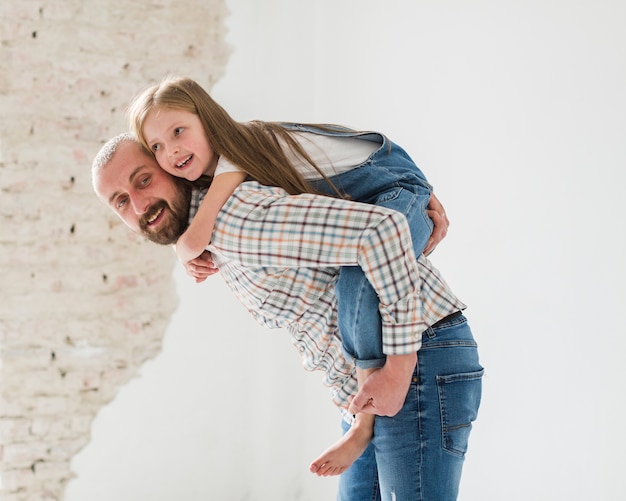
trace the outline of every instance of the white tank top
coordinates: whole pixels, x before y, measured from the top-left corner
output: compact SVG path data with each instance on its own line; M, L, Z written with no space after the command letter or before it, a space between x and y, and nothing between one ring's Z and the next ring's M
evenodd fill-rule
M322 135L308 132L293 132L292 135L324 174L329 177L349 170L361 164L374 152L381 146L377 143L356 137L338 137ZM289 148L281 141L289 159L300 173L307 179L321 179L320 174L310 164L300 157L293 154ZM213 176L228 172L236 172L242 170L224 158L220 157Z

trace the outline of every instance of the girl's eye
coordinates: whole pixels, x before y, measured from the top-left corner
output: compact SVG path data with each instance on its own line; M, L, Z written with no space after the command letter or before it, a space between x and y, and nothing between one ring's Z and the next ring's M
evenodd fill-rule
M174 135L177 136L181 134L183 132L184 128L185 127L176 127L174 130Z
M159 151L160 147L160 145L158 144L153 144L151 148L153 152L155 152Z

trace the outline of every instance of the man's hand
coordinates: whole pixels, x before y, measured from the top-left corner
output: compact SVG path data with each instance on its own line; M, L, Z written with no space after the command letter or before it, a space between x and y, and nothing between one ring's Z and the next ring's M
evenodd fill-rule
M190 261L183 264L188 275L194 278L196 283L199 283L204 281L210 276L220 271L215 266L211 258L211 254L207 251L204 251L200 256Z
M374 372L368 377L351 403L349 409L350 413L355 414L360 412L384 416L393 416L399 412L403 405L411 382L411 378L417 362L417 355L415 353L407 355L388 356L385 365L380 369Z
M424 249L423 253L427 256L433 251L438 244L446 235L450 224L445 212L444 208L441 203L435 195L431 194L429 203L427 213L433 222L434 226L431 236Z

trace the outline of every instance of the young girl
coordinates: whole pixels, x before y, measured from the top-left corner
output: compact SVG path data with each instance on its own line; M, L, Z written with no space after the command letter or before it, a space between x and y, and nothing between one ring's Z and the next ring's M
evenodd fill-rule
M381 134L373 132L359 132L333 125L303 125L256 121L245 123L236 122L195 82L187 78L169 78L139 94L132 102L128 114L131 128L142 144L153 153L160 166L169 173L193 182L205 178L213 178L208 191L187 231L177 240L176 253L189 270L189 265L203 265L198 258L210 242L213 228L219 210L240 183L249 177L263 184L281 187L291 194L309 192L348 197L356 201L383 205L403 212L411 222L413 243L418 255L436 243L431 237L432 225L427 208L431 196L430 187L421 172L404 151ZM378 299L360 268L342 268L336 288L339 305L339 326L346 351L356 359L358 383L360 387L371 373L385 364L384 345L378 314ZM373 435L374 414L359 413L342 439L328 449L310 465L311 471L321 476L341 474L366 450ZM200 282L202 276L189 272Z

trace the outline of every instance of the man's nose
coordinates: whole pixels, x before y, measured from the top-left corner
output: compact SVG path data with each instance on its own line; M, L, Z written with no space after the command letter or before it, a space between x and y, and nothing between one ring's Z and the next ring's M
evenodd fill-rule
M131 197L131 203L134 210L136 214L141 215L145 214L150 206L148 198L141 194L137 194Z

